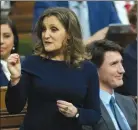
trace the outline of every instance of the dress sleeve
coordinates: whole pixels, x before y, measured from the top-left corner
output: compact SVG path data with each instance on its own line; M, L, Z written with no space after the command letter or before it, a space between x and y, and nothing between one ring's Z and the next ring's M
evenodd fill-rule
M25 70L29 69L28 62L29 64L28 60L25 60L22 65L22 75L20 81L16 84L18 85L12 86L11 87L11 82L9 82L8 87L6 94L5 101L8 112L12 114L20 113L24 107L26 103L28 96L29 89L31 86L31 75Z
M83 107L84 108L78 108L79 112L79 117L78 119L80 124L87 125L92 125L96 123L100 118L101 116L100 105L99 90L99 80L97 71L96 67L92 64L93 65L87 66L87 70L89 71L90 77L89 75L89 80L87 92Z

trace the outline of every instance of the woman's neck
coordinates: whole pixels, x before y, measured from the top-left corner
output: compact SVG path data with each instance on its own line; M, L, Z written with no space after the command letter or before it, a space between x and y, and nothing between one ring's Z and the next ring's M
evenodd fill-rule
M51 60L64 61L64 56L62 55L57 55L59 56L51 57Z
M63 52L60 51L62 50L56 50L58 51L49 52L45 55L44 53L45 56L44 57L52 60L63 61L65 60L65 57ZM42 54L42 56L43 56L43 55Z
M8 57L1 57L1 61L2 60L7 62Z
M65 59L63 54L59 55L61 54L57 55L53 55L49 54L51 55L47 54L49 55L41 54L40 56L44 58L45 58L58 61L64 61L64 59Z

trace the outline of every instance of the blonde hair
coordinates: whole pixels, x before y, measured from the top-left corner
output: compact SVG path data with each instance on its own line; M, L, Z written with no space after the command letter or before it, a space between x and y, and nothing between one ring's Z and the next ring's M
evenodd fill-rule
M74 12L67 8L59 7L55 7L57 8L50 8L45 11L44 12L40 17L36 25L35 31L37 35L38 41L36 45L35 44L34 53L36 55L42 55L50 58L50 53L46 52L43 45L42 40L42 35L43 21L45 17L54 16L59 20L64 27L66 31L69 36L69 39L67 40L67 44L64 49L65 62L70 66L75 67L80 67L81 62L85 59L85 50L82 39L82 35L80 25L78 20L77 17Z

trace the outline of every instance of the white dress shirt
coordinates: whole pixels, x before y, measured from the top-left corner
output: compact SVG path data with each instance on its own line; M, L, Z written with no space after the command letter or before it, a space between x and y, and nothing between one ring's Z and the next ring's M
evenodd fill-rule
M87 40L91 35L90 31L89 18L89 13L88 8L87 1L78 2L76 1L69 1L69 8L73 11L74 11L78 18L81 25L82 32L82 36L84 40Z
M7 62L3 60L0 60L0 61L2 65L2 69L4 73L8 80L10 80L10 77L11 75L7 67Z
M111 96L113 96L115 99L114 91L112 95L111 94L110 94L107 92L101 89L100 90L100 98L102 101L109 114L116 129L116 130L120 130L116 120L113 113L112 112L110 105L110 102ZM125 116L119 107L118 104L115 103L115 104L117 107L126 125L128 129L126 130L131 130L131 129L125 117Z
M116 1L118 0L114 1L114 4L116 8L117 13L120 19L122 24L129 24L128 16L127 11L125 7L126 1ZM130 1L128 2L132 5L134 5L134 1Z

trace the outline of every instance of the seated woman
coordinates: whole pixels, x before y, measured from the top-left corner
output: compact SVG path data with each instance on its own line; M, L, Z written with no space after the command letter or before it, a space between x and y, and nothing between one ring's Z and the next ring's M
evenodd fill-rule
M0 22L0 29L1 31L0 36L1 34L0 43L0 87L3 86L7 86L8 84L9 79L10 81L10 73L7 67L7 59L11 53L16 53L18 50L18 45L19 39L18 41L18 36L15 25L14 24L11 19L10 19L7 17L1 17Z

